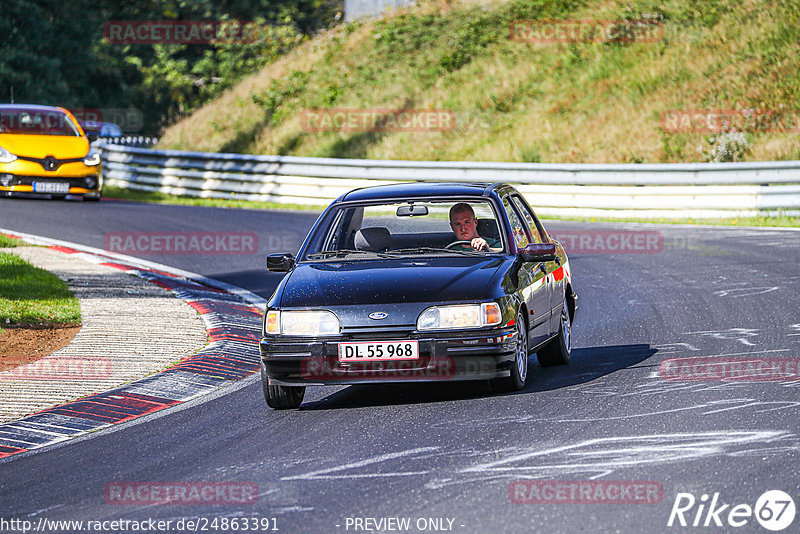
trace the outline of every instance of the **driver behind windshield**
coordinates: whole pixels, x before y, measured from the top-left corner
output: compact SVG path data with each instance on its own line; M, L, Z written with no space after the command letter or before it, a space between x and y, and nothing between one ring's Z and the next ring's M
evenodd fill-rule
M478 222L473 209L468 203L458 203L451 207L449 214L450 225L458 241L463 241L465 242L448 248L458 250L472 250L494 252L498 252L502 251L501 240L490 237L485 238L480 236L477 231Z

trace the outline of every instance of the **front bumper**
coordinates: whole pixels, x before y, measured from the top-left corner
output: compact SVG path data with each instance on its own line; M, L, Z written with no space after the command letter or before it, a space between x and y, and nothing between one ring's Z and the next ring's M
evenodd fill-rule
M489 331L464 333L408 333L401 335L361 335L356 339L350 337L318 339L263 337L260 343L260 350L264 371L271 385L315 385L481 380L510 376L516 353L516 331L512 326ZM338 362L338 343L346 341L384 341L415 340L419 342L419 359L413 360L366 362Z
M11 196L15 193L22 193L28 195L39 195L48 196L54 194L71 194L75 195L94 194L100 194L102 187L102 180L99 173L93 173L80 176L39 176L14 174L0 171L0 195ZM35 191L33 183L67 183L69 187L68 192L62 192L56 193Z

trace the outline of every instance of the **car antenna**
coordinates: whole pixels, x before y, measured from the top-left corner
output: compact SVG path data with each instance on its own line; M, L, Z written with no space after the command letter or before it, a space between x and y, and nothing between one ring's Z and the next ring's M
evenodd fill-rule
M14 89L12 85L10 88L10 103L13 104L14 104Z

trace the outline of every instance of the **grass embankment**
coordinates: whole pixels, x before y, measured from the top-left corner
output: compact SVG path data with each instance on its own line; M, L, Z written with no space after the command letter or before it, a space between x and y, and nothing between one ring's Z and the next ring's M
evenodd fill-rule
M19 246L20 243L20 239L13 238L3 234L0 234L0 248L11 248Z
M711 147L708 133L669 133L662 125L662 113L668 110L757 109L797 112L800 83L799 1L739 0L594 0L557 2L546 0L489 0L485 2L431 1L384 19L343 25L312 39L164 132L160 147L208 151L381 159L552 162L674 162L703 161ZM309 132L302 127L302 111L309 108L441 109L454 112L456 128L445 132ZM651 42L533 43L509 39L509 25L516 20L556 19L627 20L646 17L663 23L663 37ZM748 148L739 157L750 161L800 159L797 133L746 133Z
M11 324L20 325L63 324L78 324L81 320L80 302L73 296L67 285L52 273L36 267L13 254L0 252L0 326ZM0 235L0 246L4 239L10 239Z

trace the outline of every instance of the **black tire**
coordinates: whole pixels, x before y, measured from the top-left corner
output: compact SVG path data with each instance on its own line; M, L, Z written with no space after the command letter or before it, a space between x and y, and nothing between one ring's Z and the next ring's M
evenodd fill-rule
M527 377L528 355L528 344L527 329L524 316L521 310L517 316L516 320L517 330L517 347L514 365L512 367L510 376L501 378L493 379L490 383L492 391L499 392L509 392L518 391L524 388Z
M541 349L537 353L537 359L542 367L547 367L568 364L571 354L571 321L566 297L565 295L561 315L559 329L557 336Z
M305 390L305 386L291 386L269 385L264 364L262 362L261 367L262 390L267 404L270 408L277 409L295 409L299 407L303 401Z
M101 197L99 194L96 196L84 195L83 198L84 201L95 202L96 202L100 201Z

